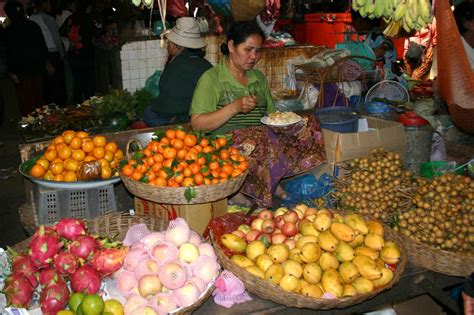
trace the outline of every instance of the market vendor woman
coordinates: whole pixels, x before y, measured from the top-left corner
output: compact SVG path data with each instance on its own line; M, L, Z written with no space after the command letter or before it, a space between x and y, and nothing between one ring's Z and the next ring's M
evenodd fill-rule
M268 207L272 205L272 195L277 189L279 181L284 177L293 175L309 169L325 161L325 154L321 131L317 121L312 114L306 115L302 122L289 127L274 130L261 125L260 118L275 111L268 83L265 77L259 70L253 69L260 58L264 35L258 25L253 22L236 22L229 30L226 43L220 48L225 57L221 63L204 73L199 80L194 93L190 112L192 129L220 133L231 132L234 144L248 153L255 162L251 166L250 173L241 191L260 205ZM284 193L280 188L277 192L280 197L284 197Z

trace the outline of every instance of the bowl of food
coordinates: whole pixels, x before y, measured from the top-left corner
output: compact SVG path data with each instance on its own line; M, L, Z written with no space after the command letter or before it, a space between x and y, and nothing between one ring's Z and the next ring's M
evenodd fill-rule
M277 111L261 118L261 122L266 125L274 127L284 127L295 124L301 121L302 117L293 112L279 112Z

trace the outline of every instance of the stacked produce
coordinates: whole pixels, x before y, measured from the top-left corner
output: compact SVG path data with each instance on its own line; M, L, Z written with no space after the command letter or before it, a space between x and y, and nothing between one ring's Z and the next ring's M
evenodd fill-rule
M428 0L388 0L384 1L374 0L355 0L351 2L353 10L358 11L362 17L367 17L371 19L378 18L383 18L388 25L384 32L385 35L395 37L402 27L408 34L414 30L418 31L428 25L432 21L433 17L430 1Z
M53 140L44 153L35 163L29 171L29 175L46 180L72 182L80 180L107 179L118 174L116 174L119 162L123 157L123 151L119 149L115 142L108 142L104 136L95 136L91 138L87 132L67 130Z
M419 178L419 188L412 200L414 208L399 214L395 217L395 225L394 229L417 241L425 243L433 247L455 252L474 253L474 181L468 177L452 174L445 174L440 177L431 180Z
M334 196L340 201L340 206L344 209L356 211L362 214L367 214L381 219L388 223L395 212L405 208L410 205L410 191L414 189L415 185L412 181L412 174L404 169L403 163L398 154L391 152L387 152L380 148L371 151L369 155L365 157L352 160L345 164L347 174L337 182L338 189Z
M180 308L189 306L197 301L207 290L220 271L220 267L216 260L216 256L213 248L210 244L202 243L199 235L190 229L184 219L179 218L171 222L166 232L153 232L141 239L132 246L125 259L123 267L115 276L119 290L126 297L125 314L132 314L136 315L147 314L151 315L168 313Z
M39 285L41 291L39 303L44 314L55 314L67 305L70 292L66 283L70 280L70 286L73 292L81 292L85 294L94 294L99 291L102 278L110 275L121 268L128 249L117 247L120 243L112 243L108 240L99 238L88 234L84 222L78 219L65 218L61 220L55 225L51 227L40 226L34 235L29 245L28 253L18 254L10 250L12 262L11 267L12 274L5 282L4 290L8 303L14 306L28 308L32 300L33 293Z
M367 221L357 214L341 215L326 209L317 210L303 205L297 205L294 209L280 208L273 212L267 210L262 212L252 221L251 225L242 225L231 233L223 234L220 238L221 244L233 252L231 259L234 263L256 276L280 287L284 290L316 298L336 298L352 296L371 292L377 288L387 285L393 278L393 272L401 258L401 252L395 243L384 239L384 226L377 221Z
M218 137L214 139L177 128L178 129L169 129L163 132L158 132L155 139L148 143L145 149L135 153L125 166L121 168L122 174L137 181L160 187L185 187L216 184L240 175L248 169L248 163L245 157L235 147L231 147L226 137Z

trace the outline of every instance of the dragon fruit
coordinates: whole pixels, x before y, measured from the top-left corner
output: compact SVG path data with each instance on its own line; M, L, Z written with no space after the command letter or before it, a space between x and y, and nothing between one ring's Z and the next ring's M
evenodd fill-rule
M37 237L41 234L51 234L55 235L57 234L55 229L56 228L52 227L41 225L36 231L32 237L32 239L38 238Z
M54 266L57 271L62 274L71 274L76 270L78 266L78 262L76 257L74 255L67 251L63 251L56 255L54 259Z
M64 281L64 280L57 270L56 270L52 268L45 268L40 272L39 279L39 284L43 287L45 287L58 282L60 281Z
M82 220L73 218L64 218L59 221L55 226L57 232L60 236L73 241L77 239L80 235L85 235L86 233L86 229L85 224Z
M87 260L93 257L93 256L98 249L99 245L95 238L91 236L87 235L81 235L76 240L71 243L69 247L69 251L75 256L82 259Z
M91 261L90 260L90 265L103 276L107 276L112 274L121 268L123 264L125 257L128 252L128 248L122 248L120 249L116 248L111 249L102 249L96 252Z
M26 277L22 275L18 274L14 274L5 280L5 286L3 292L6 296L8 303L13 306L18 307L28 308L34 291L33 287Z
M49 264L53 262L53 258L59 251L63 245L57 233L51 230L46 231L44 225L41 225L29 245L29 251L32 260L37 267L42 268L49 266Z
M90 266L86 264L78 269L70 277L72 290L75 292L81 292L87 294L94 294L98 292L100 288L101 284L101 279L99 273Z
M11 272L16 274L20 274L27 278L30 282L34 289L38 284L37 276L38 274L38 269L31 259L32 258L28 255L25 254L23 255L12 256L12 261Z
M44 315L55 315L59 311L65 308L68 302L70 292L65 282L63 281L58 281L58 282L47 286L41 291L40 300L41 309Z

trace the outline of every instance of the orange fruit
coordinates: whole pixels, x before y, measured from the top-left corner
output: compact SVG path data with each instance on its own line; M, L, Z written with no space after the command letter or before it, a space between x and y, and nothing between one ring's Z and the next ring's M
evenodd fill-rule
M153 157L149 157L145 159L145 161L148 166L152 166L155 162ZM106 154L107 156L107 151Z
M94 143L91 141L85 141L87 142L82 142L82 143L81 147L84 152L88 153L92 152L95 147Z
M240 153L238 149L234 147L230 147L229 150L230 154L232 155L236 154L237 155L241 154Z
M192 147L196 145L197 143L197 137L195 135L191 134L187 134L184 138L184 144L189 147Z
M101 167L101 178L103 179L107 179L111 177L112 173L111 168L107 166L103 167Z
M56 136L58 137L54 138L53 143L56 144L64 143L64 137L62 136Z
M150 181L154 181L156 178L157 177L155 173L151 171L149 172L147 172L146 175L148 178L149 183Z
M184 139L185 135L186 137L186 132L182 130L177 129L176 132L176 138L179 139Z
M176 188L181 186L172 178L167 181L167 186L170 187L174 187Z
M162 169L158 171L158 177L166 180L168 178L168 174Z
M182 150L177 151L177 158L181 160L185 158L185 157L188 152L188 151L184 149L180 149Z
M147 148L143 150L144 155L147 157L151 157L153 154L153 152L149 149Z
M64 162L64 167L67 171L71 171L74 172L78 170L80 165L78 161L74 159L69 159Z
M231 160L238 162L239 160L239 155L237 154L231 154L230 157Z
M216 139L216 143L221 147L225 147L227 145L227 141L226 138L221 137Z
M199 141L199 145L203 148L207 147L208 145L209 147L209 140L206 138L202 138L200 142Z
M184 181L184 177L185 178L183 173L178 174L180 175L176 175L173 177L176 183L180 184Z
M64 176L62 174L58 174L54 176L53 180L56 181L64 181Z
M72 151L72 158L75 160L80 162L81 161L85 159L86 155L86 154L83 150L79 149Z
M72 138L69 144L69 145L71 148L72 149L80 149L82 145L83 140L80 138L76 136L77 137Z
M220 182L218 178L213 178L211 182L211 184L216 184Z
M234 167L229 164L224 164L221 169L221 171L227 173L227 175L231 175L233 170L234 170Z
M105 147L106 143L107 143L106 138L103 136L94 136L92 140L93 140L94 145L97 147Z
M210 170L218 170L220 167L219 163L217 161L213 161L209 163L209 166Z
M215 150L210 146L209 145L204 147L203 148L202 152L205 153L213 152Z
M236 168L232 171L231 176L232 177L236 177L242 174L244 172L241 169L237 168Z
M85 138L89 137L89 134L87 132L83 131L79 131L76 133L76 137L77 136L80 138Z
M204 157L200 157L197 159L197 163L200 165L205 165L206 163L206 158Z
M197 163L192 163L190 166L193 176L194 175L199 173L201 169L201 165L200 165Z
M64 136L64 141L66 144L70 144L72 139L74 138L76 133L74 132L76 131L68 130L62 133L63 138Z
M49 161L44 158L41 158L37 160L36 164L38 164L42 166L45 170L48 170L50 164Z
M46 171L44 167L39 164L35 164L31 169L30 171L30 175L36 178L41 178L45 175Z
M55 163L61 163L64 161L60 158L58 157L56 158L52 161L50 162Z
M211 179L208 178L204 178L204 184L207 185L211 185L212 182Z
M160 144L169 145L170 143L170 139L169 139L165 137L160 140Z
M202 166L200 172L204 175L202 176L207 176L212 173L211 172L211 171L209 167L207 166Z
M105 149L102 147L95 147L93 150L93 155L96 159L100 159L104 157L105 155Z
M162 164L161 162L157 162L153 164L152 166L152 170L153 172L157 172L162 168Z
M84 162L90 162L95 160L97 159L93 156L87 156L84 158Z
M115 154L115 158L118 158L116 159L121 160L123 158L124 154L122 150L120 149L119 149L115 152L114 156Z
M184 147L184 141L180 139L174 139L171 141L171 145L177 150L183 149Z
M114 158L114 153L111 151L106 150L105 153L104 157L107 161L111 162Z
M219 174L219 177L222 179L227 179L229 176L229 174L223 171L222 170Z
M63 163L55 162L53 162L50 167L51 172L55 175L57 175L62 174L64 170L64 166Z
M73 171L67 171L64 175L64 181L68 182L72 182L77 181L77 176L75 172Z
M191 151L190 151L186 154L185 159L186 160L188 160L186 161L190 160L194 161L197 160L197 156L198 157L196 153Z
M156 154L153 156L153 160L156 162L160 162L160 163L164 161L164 158L162 154L158 153L159 154Z
M62 148L58 150L58 155L61 159L65 160L71 157L72 153L72 150L68 147L67 146Z
M221 150L219 155L222 160L228 160L230 157L229 151L224 149L222 150Z
M171 129L167 129L169 130L166 130L165 134L168 139L170 140L175 139L176 135L176 131Z
M243 161L241 162L237 165L237 169L238 168L243 171L246 171L248 168L248 163L247 161Z
M109 162L105 159L99 159L98 162L102 169L104 167L109 167Z
M67 144L63 142L64 143L60 143L55 146L57 151L59 152L60 149L65 147L69 147L68 146Z
M52 181L53 179L54 181L54 175L51 171L47 171L44 176L43 179Z
M176 157L177 152L175 148L171 147L166 147L163 153L164 158L169 159L174 159L172 158Z
M114 142L108 142L105 146L105 150L108 151L110 151L115 154L117 152L118 148L117 144Z
M194 181L196 184L197 185L202 185L204 180L204 176L202 174L198 173L194 175Z
M118 167L119 163L118 161L114 159L114 160L110 162L110 166L112 169L116 169Z
M137 170L136 170L132 173L132 177L131 175L132 179L133 179L137 181L138 181L143 177L143 173Z
M130 165L125 165L124 167L123 165L121 172L122 170L122 173L126 176L131 176L134 170L132 166Z
M190 177L186 177L183 181L181 186L186 187L192 186L194 185L194 181L193 178Z
M163 178L159 177L155 179L155 186L162 187L168 186L167 185L167 180Z

